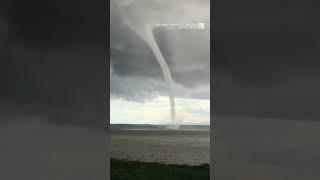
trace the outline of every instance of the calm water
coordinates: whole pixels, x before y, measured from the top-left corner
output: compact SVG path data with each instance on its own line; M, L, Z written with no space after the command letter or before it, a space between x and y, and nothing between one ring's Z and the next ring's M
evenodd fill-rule
M183 164L196 165L198 164L209 163L210 159L210 132L207 130L143 130L112 130L112 156L116 158L127 158L133 160L148 162L158 162L172 164Z

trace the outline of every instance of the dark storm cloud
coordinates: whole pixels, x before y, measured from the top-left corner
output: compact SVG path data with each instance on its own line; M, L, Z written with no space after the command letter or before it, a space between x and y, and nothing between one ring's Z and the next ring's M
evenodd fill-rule
M204 32L167 32L164 30L158 30L155 35L161 50L166 58L172 73L177 83L181 84L188 87L192 87L210 83L209 82L210 74L209 48L208 39L201 38L201 41L196 39ZM117 39L112 42L111 56L112 64L115 73L121 76L138 76L145 77L143 76L151 77L155 79L163 79L160 67L151 50L146 43L137 37L134 33L127 30L128 31L122 31L116 33L118 34L122 34L121 40ZM181 51L175 55L174 54L176 49L170 47L170 43L175 43L170 41L175 37L183 42L177 42L183 47L185 52Z
M125 18L129 18L136 25L141 24L141 26L148 23L157 24L161 18L163 23L179 23L183 12L187 14L188 23L194 23L194 16L199 19L197 22L202 21L209 22L204 17L209 18L209 11L206 15L206 10L198 11L202 7L189 0L189 5L193 3L194 8L190 10L179 1L175 2L169 2L155 1L151 3L139 4L139 1L112 1L111 4L112 7L110 15L111 27L110 26L111 36L111 62L116 79L111 78L111 82L119 84L126 82L126 78L133 78L130 80L137 80L132 84L137 84L141 87L146 85L141 83L147 78L149 82L163 84L163 76L160 67L151 50L148 46L139 36L123 23ZM161 28L156 28L154 32L157 42L163 54L167 61L173 77L178 86L185 90L184 94L197 94L191 92L202 86L208 86L210 77L209 29L207 25L206 30L180 30L172 31ZM143 95L141 98L147 99L155 94L163 94L167 91L166 87L157 89L155 85L154 88L134 88L126 89L128 94L123 94L124 97L128 97L131 94L144 94L140 91L145 91L145 98ZM123 14L120 3L129 3L128 8L132 14ZM191 96L187 96L193 98L209 98L209 88L207 91L203 91L201 95ZM177 12L173 13L171 9L173 7L180 8L180 14ZM111 88L111 94L120 94L113 90L118 88ZM153 12L149 16L145 16L149 11ZM200 4L208 4L209 1L204 1ZM164 11L168 13L158 13ZM167 19L168 15L172 19ZM111 87L116 86L111 83Z
M214 50L213 56L214 60L213 79L214 83L213 94L214 116L215 132L213 158L216 163L215 178L228 180L237 179L241 180L256 179L264 180L299 179L311 180L320 178L316 165L319 160L319 144L317 140L319 125L319 121L307 121L311 120L319 120L320 115L318 108L320 103L319 92L320 88L319 83L320 78L319 69L320 65L319 56L319 28L317 21L319 14L313 3L306 1L258 1L248 0L242 1L225 0L217 1L214 8L215 23L212 41Z
M107 36L105 27L106 16L104 8L106 6L106 2L99 0L93 1L90 3L83 1L79 1L69 0L65 1L61 0L49 1L34 0L28 1L15 0L11 1L4 3L5 8L4 9L6 18L9 25L9 39L25 42L29 45L34 44L41 43L41 45L53 46L57 46L61 47L63 42L65 46L71 46L88 45L101 47L105 43L105 37Z
M0 21L1 57L0 68L1 76L0 103L2 107L3 116L8 116L9 108L12 113L26 116L47 116L51 122L61 124L68 123L92 126L103 126L106 114L107 92L106 86L108 79L108 59L106 53L107 38L106 26L105 1L93 1L89 3L82 1L40 1L36 0L26 1L13 0L1 3ZM2 122L8 118L1 118Z
M217 113L224 114L238 114L256 116L279 117L293 119L317 119L320 115L317 110L320 103L318 92L320 87L319 83L320 75L319 71L320 65L319 59L320 55L318 48L320 44L319 27L316 20L319 14L313 6L307 2L302 3L293 1L289 3L282 1L275 1L255 2L250 0L238 2L230 0L218 2L214 20L216 24L213 40L214 50L213 56L214 60L213 72L214 80L214 86L213 95L216 99L216 107Z
M1 148L0 153L0 178L13 180L24 179L108 179L110 173L108 157L108 140L106 133L108 121L107 116L108 91L107 87L108 79L108 56L106 50L108 44L106 1L98 0L89 2L85 1L63 0L50 1L32 0L28 1L18 0L0 1L0 144Z
M111 98L123 98L127 100L134 101L138 101L143 102L148 99L151 99L159 95L155 92L152 90L157 89L162 90L166 89L166 85L163 83L156 82L152 80L145 78L121 78L117 75L113 74L110 80L110 84Z

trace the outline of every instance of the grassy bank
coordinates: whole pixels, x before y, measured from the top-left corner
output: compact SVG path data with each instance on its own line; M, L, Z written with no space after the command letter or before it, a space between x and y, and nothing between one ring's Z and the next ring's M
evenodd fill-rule
M207 165L194 166L180 165L168 165L155 163L151 163L132 161L123 160L111 159L111 180L209 180L209 166Z

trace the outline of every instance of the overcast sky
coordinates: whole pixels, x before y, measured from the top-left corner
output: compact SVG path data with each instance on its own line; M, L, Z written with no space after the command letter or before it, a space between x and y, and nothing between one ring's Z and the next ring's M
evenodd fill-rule
M6 147L0 150L0 178L13 180L24 179L87 179L98 180L107 178L109 169L106 154L108 154L108 146L105 127L107 120L107 106L109 93L107 93L108 71L108 61L105 47L107 42L105 6L107 2L103 0L90 1L57 0L53 1L33 0L28 1L18 0L0 1L0 141L1 147Z
M214 32L212 36L213 50L212 57L214 62L211 71L213 76L214 86L212 93L214 104L214 114L215 134L214 143L211 149L216 163L215 178L227 180L249 180L253 179L268 180L280 180L284 179L297 180L304 179L308 180L319 179L320 175L317 165L319 161L319 141L316 140L319 135L320 76L320 53L319 48L320 42L319 27L319 7L312 1L305 1L267 0L263 1L247 0L216 0L214 10Z
M89 4L80 1L76 3L80 7L85 7L87 12L73 8L73 1L62 1L48 2L33 0L28 2L15 0L13 1L2 1L0 7L0 67L1 79L0 97L1 115L7 117L1 118L0 122L7 121L9 116L40 116L55 124L69 124L89 126L102 126L105 122L107 98L108 66L108 61L105 49L107 41L105 29L105 18L103 9L105 5L103 1L96 1ZM100 11L96 7L101 7Z
M312 3L308 1L302 3L297 1L265 1L259 2L248 0L239 2L232 0L218 2L214 20L216 24L215 32L212 38L214 47L213 59L214 59L213 73L214 83L213 95L215 99L216 114L225 115L235 115L307 120L312 119L317 121L320 117L319 109L320 99L319 93L320 87L319 81L320 79L319 62L320 51L318 50L320 41L319 28L316 18L320 14L313 7Z
M210 26L209 1L143 1L145 0L135 1L115 0L111 2L111 35L111 47L110 51L111 59L111 77L110 81L111 105L111 113L115 115L111 117L111 123L159 123L161 124L169 122L169 99L163 98L168 96L169 91L167 85L164 81L160 66L150 48L141 37L139 32L144 33L144 27L148 24L169 23L194 23L205 22L205 30L193 29L182 29L154 28L154 34L157 42L169 66L174 81L177 100L177 117L183 119L187 118L181 116L180 108L190 109L191 103L186 107L181 107L187 100L197 103L209 104L210 94L210 48L209 44L210 34ZM127 108L131 110L135 109L139 109L140 106L147 108L153 107L150 111L157 112L160 116L149 117L142 109L138 120L134 115L121 118ZM162 105L153 100L159 98L167 104L167 111L159 112ZM207 109L207 116L193 122L209 124L209 109ZM128 22L133 26L134 30L128 26ZM121 99L121 107L117 99ZM194 109L199 108L194 105Z

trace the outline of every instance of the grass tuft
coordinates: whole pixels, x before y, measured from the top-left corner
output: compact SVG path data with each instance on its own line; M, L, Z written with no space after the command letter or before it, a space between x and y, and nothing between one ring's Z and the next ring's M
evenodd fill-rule
M208 164L205 164L197 166L180 165L168 164L163 164L151 162L144 162L125 160L115 159L111 159L111 180L209 180L210 178L209 173L210 175L210 169Z

